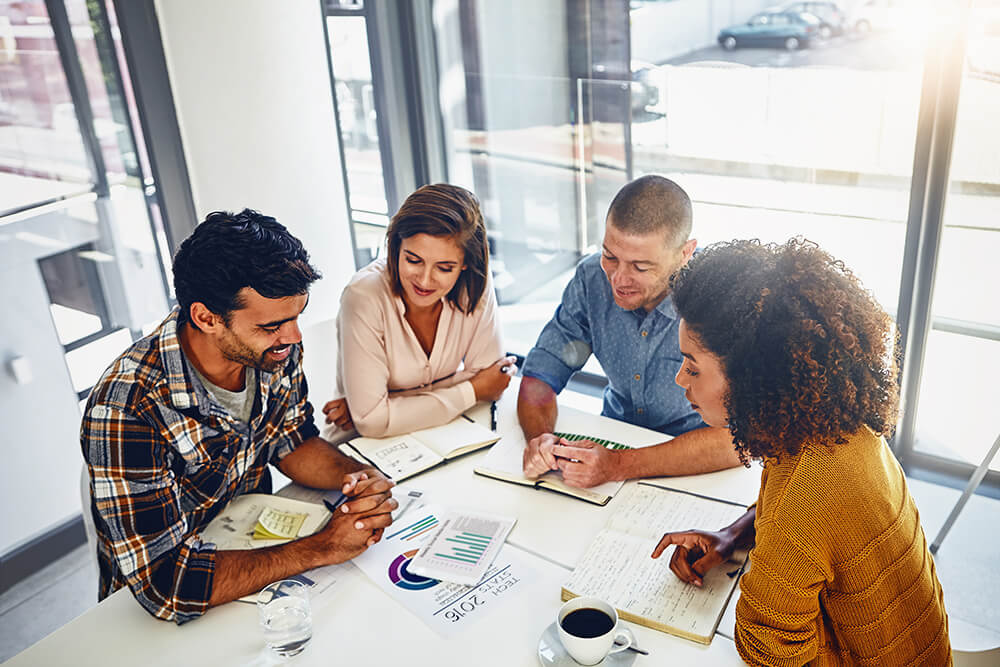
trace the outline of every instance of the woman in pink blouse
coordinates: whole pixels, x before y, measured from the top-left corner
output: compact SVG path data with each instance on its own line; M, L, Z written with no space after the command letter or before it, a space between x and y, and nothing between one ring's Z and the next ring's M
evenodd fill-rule
M356 273L342 293L338 322L338 388L345 398L331 400L323 408L327 421L347 430L353 426L365 437L386 437L446 423L481 400L497 400L511 379L505 371L515 358L503 356L495 296L488 268L489 254L485 226L477 197L462 187L444 184L422 186L408 197L387 229L387 258L375 260Z

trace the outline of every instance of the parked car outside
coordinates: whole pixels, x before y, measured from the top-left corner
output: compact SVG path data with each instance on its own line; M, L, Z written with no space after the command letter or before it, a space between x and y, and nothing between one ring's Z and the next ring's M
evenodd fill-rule
M844 34L847 27L847 18L845 13L835 2L825 1L808 0L804 1L789 2L781 6L780 10L785 12L808 13L820 19L819 36L823 39L827 39Z
M812 42L819 37L820 20L811 14L781 11L767 11L754 15L748 22L724 28L718 35L718 43L727 51L739 47L775 47L784 48L790 51L809 47Z

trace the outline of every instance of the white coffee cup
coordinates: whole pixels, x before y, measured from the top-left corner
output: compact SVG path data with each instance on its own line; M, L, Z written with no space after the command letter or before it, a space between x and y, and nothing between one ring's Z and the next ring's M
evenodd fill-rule
M593 597L577 597L563 604L557 616L557 628L559 637L566 650L575 661L583 665L595 665L600 662L610 653L615 653L626 649L635 643L635 639L630 629L620 623L617 612L611 605L604 601ZM566 623L567 617L581 610L590 610L591 613L576 614ZM624 643L619 642L619 638L624 638ZM564 626L564 621L569 628Z

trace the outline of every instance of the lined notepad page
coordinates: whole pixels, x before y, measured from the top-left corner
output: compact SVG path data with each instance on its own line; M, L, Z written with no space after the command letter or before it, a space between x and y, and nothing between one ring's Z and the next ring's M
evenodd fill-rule
M716 567L705 576L701 588L682 582L668 568L674 547L670 547L656 561L649 556L664 533L695 528L716 530L731 523L745 513L745 508L674 491L631 484L622 494L617 511L594 540L563 589L573 594L593 596L608 600L625 618L699 641L709 641L735 585L735 577L728 574L739 569L738 565L726 563Z

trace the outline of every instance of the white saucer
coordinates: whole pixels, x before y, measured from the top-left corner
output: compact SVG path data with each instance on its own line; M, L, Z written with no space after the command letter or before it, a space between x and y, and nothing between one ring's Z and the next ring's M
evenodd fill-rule
M541 664L546 667L579 667L579 663L572 659L566 651L559 638L556 624L552 623L545 629L540 638L538 648L538 657ZM627 667L633 664L638 654L634 651L627 650L616 653L611 653L597 665L605 667Z

